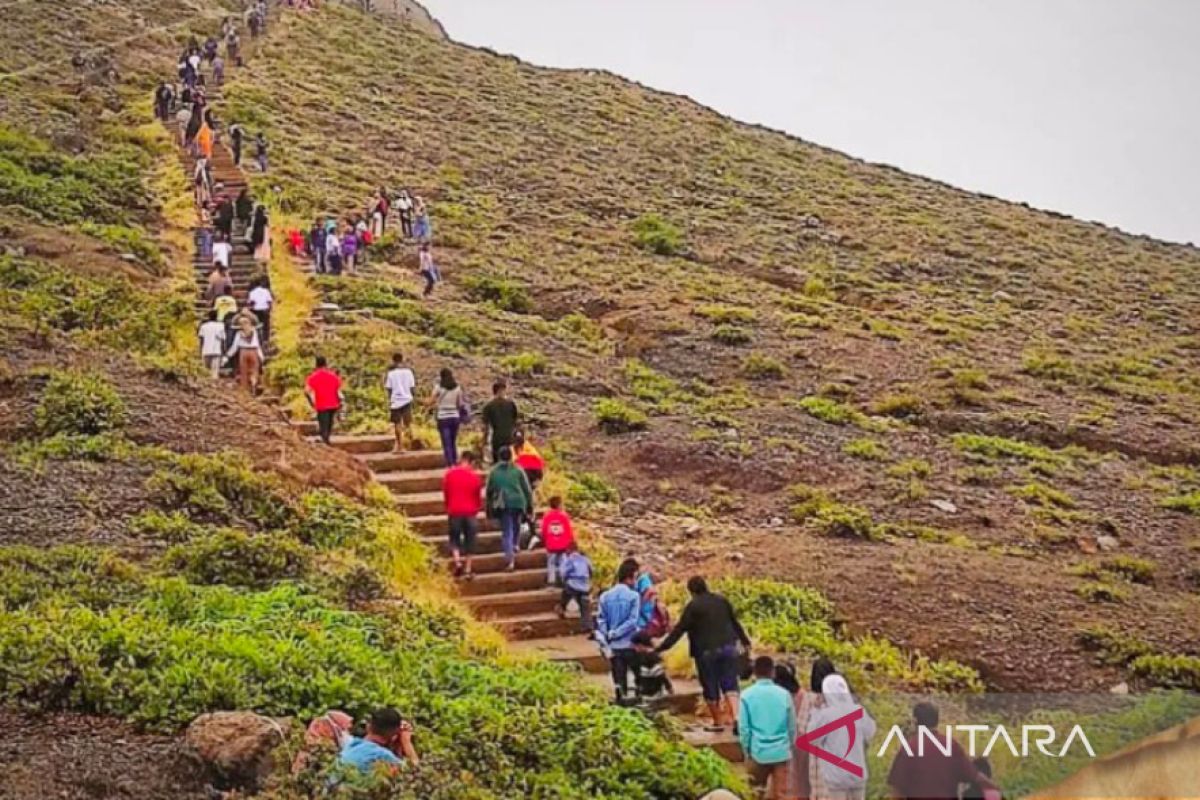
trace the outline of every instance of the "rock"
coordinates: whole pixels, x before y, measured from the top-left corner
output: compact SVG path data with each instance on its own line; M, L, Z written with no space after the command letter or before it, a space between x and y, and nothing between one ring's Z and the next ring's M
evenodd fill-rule
M1120 542L1116 537L1109 535L1096 536L1096 544L1101 551L1106 552L1111 552L1120 548Z
M1130 690L1128 683L1122 682L1112 686L1109 690L1111 694L1118 695L1125 695L1129 694Z
M992 293L991 298L993 302L1010 302L1014 299L1012 295L1002 290L999 290Z
M1076 543L1082 553L1089 554L1094 554L1100 551L1095 537L1085 535L1076 537Z
M739 562L743 561L745 557L743 553L739 551L735 551L728 554L727 558L731 561L735 562Z
M780 517L772 517L769 521L769 526L773 528L781 528L784 524L784 520Z
M700 532L702 528L702 524L697 520L688 520L681 525L681 529L684 534L690 537L694 536Z
M290 720L275 720L250 712L216 712L200 716L189 725L184 739L206 767L213 784L219 788L240 788L255 791L262 786L273 767L273 751L284 742L289 732Z
M635 498L630 498L621 500L621 513L630 515L639 514L645 511L647 507L646 502Z
M935 499L930 501L930 505L939 510L949 514L955 514L958 510L957 506L952 501L941 499Z

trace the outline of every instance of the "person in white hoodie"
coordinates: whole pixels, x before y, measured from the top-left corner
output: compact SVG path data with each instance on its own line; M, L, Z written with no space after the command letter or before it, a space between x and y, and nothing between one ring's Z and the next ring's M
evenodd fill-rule
M877 725L864 707L858 720L834 728L811 742L814 746L843 759L844 767L823 759L818 759L818 767L827 791L821 800L864 800L868 779L866 754L868 741L876 734ZM860 708L844 678L836 673L823 678L821 690L825 704L813 710L806 728L809 733L840 720ZM851 724L854 728L853 742L849 741Z

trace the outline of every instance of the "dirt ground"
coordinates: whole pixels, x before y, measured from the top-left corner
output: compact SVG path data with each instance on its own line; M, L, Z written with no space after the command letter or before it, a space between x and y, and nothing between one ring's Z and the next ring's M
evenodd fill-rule
M0 799L9 800L201 800L212 797L179 740L168 736L142 734L113 720L76 715L31 717L0 710L0 727L5 733L0 739Z

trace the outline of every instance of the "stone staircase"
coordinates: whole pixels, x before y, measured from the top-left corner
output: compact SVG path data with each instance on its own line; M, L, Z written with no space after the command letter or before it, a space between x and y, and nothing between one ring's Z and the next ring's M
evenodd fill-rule
M481 515L473 567L476 578L457 582L462 602L481 620L491 623L509 640L512 651L578 665L586 680L611 692L608 665L596 645L579 631L578 613L573 606L564 620L556 612L560 591L546 585L546 551L540 547L518 553L515 571L506 572L499 532L494 522ZM440 451L392 452L394 441L390 435L334 436L331 445L353 456L370 469L378 482L392 491L398 511L405 513L414 532L450 565L445 509L440 488L444 470ZM707 734L696 714L702 704L700 686L693 680L673 679L675 694L653 703L650 711L670 713L681 718L687 729L684 737L695 746L711 748L730 761L742 761L741 751L731 733ZM315 434L315 422L293 422L299 432L310 437Z

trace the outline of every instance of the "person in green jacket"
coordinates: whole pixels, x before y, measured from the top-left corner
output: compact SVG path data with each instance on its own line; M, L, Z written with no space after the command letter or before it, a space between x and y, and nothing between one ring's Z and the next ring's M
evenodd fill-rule
M534 504L532 488L524 471L513 463L512 447L504 446L498 451L499 461L489 472L485 492L488 516L499 521L501 529L501 540L508 571L514 571L520 524L526 513L532 514Z

